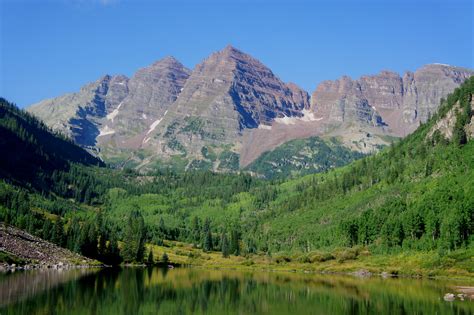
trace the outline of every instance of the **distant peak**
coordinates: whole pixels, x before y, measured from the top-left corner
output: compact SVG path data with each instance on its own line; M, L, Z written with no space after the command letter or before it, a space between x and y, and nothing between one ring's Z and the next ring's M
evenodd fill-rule
M441 66L448 67L452 67L451 65L442 63L434 63L427 65L430 66Z
M175 57L171 56L167 56L159 60L154 63L153 62L153 66L160 65L166 65L177 64L181 65L181 64Z
M229 56L245 56L249 55L245 53L240 50L229 44L225 48L218 52L218 54Z
M230 51L228 52L233 51L239 51L239 50L230 44L229 44L221 51Z

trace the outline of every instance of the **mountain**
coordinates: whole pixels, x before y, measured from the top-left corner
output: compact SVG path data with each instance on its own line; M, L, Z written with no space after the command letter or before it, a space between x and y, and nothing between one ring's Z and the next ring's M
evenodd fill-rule
M333 81L325 81L318 85L310 98L308 93L292 83L284 83L267 67L251 56L231 46L227 46L223 50L213 53L191 71L170 56L140 70L129 79L124 76L106 76L82 88L79 92L44 101L29 107L28 111L44 120L47 125L68 135L78 144L94 152L110 163L141 169L172 168L180 170L203 169L218 171L236 171L248 166L265 152L271 151L289 141L313 137L336 138L341 146L362 153L371 153L410 133L436 111L440 98L445 97L474 72L468 69L438 64L427 65L413 72L406 72L402 77L395 72L383 71L379 75L364 76L356 80L346 77Z
M28 108L29 112L41 118L48 126L69 136L78 144L91 149L99 149L101 155L110 159L124 151L129 154L128 150L134 150L139 149L146 134L149 130L164 114L168 108L176 99L189 75L189 70L172 57L166 57L148 67L141 69L130 79L122 75L113 76L107 75L92 83L85 86L77 93L68 94L58 98L43 101Z
M302 110L309 107L309 95L294 84L285 84L273 74L271 70L255 59L229 45L221 51L213 54L201 63L196 66L177 99L158 126L154 129L144 141L144 148L158 148L159 158L184 155L191 162L187 166L204 161L210 163L212 169L224 169L225 160L220 155L238 155L242 140L242 134L247 130L258 128L264 129L269 128L275 119L281 117L303 117ZM207 159L203 154L203 148L208 151L212 150L217 157L214 161Z
M69 169L71 163L86 166L104 166L103 162L61 135L55 134L42 122L30 114L18 108L4 99L0 98L0 150L5 153L0 155L0 178L15 183L23 185L27 184L40 189L48 189L52 179L51 174L55 171Z

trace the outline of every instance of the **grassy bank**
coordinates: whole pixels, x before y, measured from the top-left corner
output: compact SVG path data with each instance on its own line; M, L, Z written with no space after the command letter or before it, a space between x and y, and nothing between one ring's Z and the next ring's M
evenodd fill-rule
M474 280L474 249L461 249L442 256L437 252L433 251L427 252L405 252L397 254L373 254L366 248L361 247L337 249L331 252L315 252L300 254L294 254L276 253L271 255L255 254L245 256L237 256L231 255L227 258L223 257L221 252L206 252L189 244L178 242L165 241L163 246L147 245L147 252L152 249L155 260L159 261L165 252L169 258L169 262L184 265L191 265L212 268L223 268L243 270L265 270L307 272L342 273L348 273L363 270L376 274L387 273L393 275L419 277L444 277L470 279Z

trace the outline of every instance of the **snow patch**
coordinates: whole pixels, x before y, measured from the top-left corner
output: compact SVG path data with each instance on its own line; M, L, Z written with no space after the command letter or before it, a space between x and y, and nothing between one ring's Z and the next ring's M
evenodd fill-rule
M299 121L308 122L315 121L319 121L323 119L323 117L316 117L314 113L314 112L311 111L307 109L303 109L305 110L302 110L303 116L301 117L291 117L285 116L281 118L277 118L276 117L275 122L287 125L293 125L299 122Z
M159 119L158 119L151 124L148 131L147 131L146 135L150 134L159 124L162 120L165 115L167 114L168 110L166 110L162 117Z
M314 112L311 111L307 109L302 109L303 117L299 118L300 120L305 121L319 121L323 119L323 117L316 117Z
M112 121L113 123L114 118L118 115L120 107L121 107L123 102L121 102L116 109L115 109L110 113L106 116L107 119Z
M260 124L258 127L258 129L271 130L272 128L272 126L264 125L265 124Z
M98 137L107 135L112 134L116 133L114 132L116 131L110 128L110 127L106 125L105 127L104 127L99 130L100 132L98 136Z
M275 122L282 124L289 125L294 125L298 119L294 117L289 117L285 116L281 118L277 118L276 117Z
M434 65L438 65L450 67L452 65L441 63L433 63Z
M142 140L142 144L144 144L148 142L151 138L149 137L145 137L143 141Z
M143 119L147 119L147 115L144 113L143 112L142 117Z

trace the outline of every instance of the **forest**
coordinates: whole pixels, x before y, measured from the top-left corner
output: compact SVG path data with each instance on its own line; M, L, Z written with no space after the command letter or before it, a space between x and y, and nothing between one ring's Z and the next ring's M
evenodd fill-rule
M323 251L328 253L344 248L362 248L374 255L387 255L405 252L432 252L441 257L460 250L470 252L474 250L474 147L468 127L471 123L474 88L473 76L441 102L440 110L413 133L376 154L364 157L345 166L295 178L260 179L245 172L230 174L195 171L180 173L165 170L144 174L131 169L118 170L110 168L60 135L55 134L40 122L4 99L0 100L0 147L2 151L0 159L0 220L74 251L108 264L166 261L168 257L153 257L146 244L163 245L165 241L177 241L189 244L206 252L221 251L223 257L257 255L297 254L301 256ZM445 117L449 111L455 111L456 120L451 137L447 137L435 128L437 122Z

